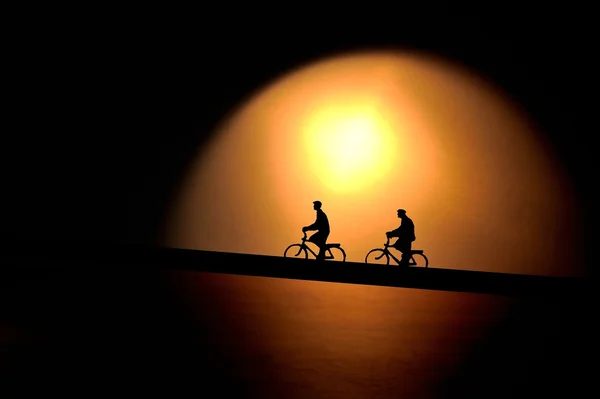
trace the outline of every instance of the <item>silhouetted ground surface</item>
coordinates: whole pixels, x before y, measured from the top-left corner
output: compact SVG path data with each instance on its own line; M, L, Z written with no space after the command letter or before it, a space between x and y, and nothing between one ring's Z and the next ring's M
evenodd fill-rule
M13 247L4 252L6 270L30 272L59 268L69 268L84 262L91 265L97 263L121 265L131 268L156 268L160 270L187 270L257 276L358 284L464 292L509 295L542 295L558 293L565 295L577 293L591 288L591 281L584 278L542 276L421 267L401 268L395 265L370 265L363 263L328 261L319 263L312 259L290 259L277 256L270 256L168 248L114 247L107 248L82 246L77 248L41 246L31 248Z
M522 371L528 375L519 384L523 397L554 393L545 382L558 383L563 393L577 398L594 387L592 373L597 345L593 319L596 315L594 285L586 279L569 279L437 269L400 269L394 266L381 267L356 263L328 263L320 265L315 262L277 257L157 248L79 247L38 246L9 246L3 251L0 284L0 376L0 397L30 397L40 393L87 398L91 394L134 394L149 393L178 397L188 393L246 396L252 389L252 381L240 380L233 371L235 358L212 346L207 338L210 328L191 324L169 282L169 274L175 270L186 270L334 282L509 295L527 298L507 322L522 327L524 336L538 320L554 320L550 334L565 346L556 347L552 354L539 353L539 368ZM501 397L495 393L507 391L493 385L493 376L519 366L519 358L506 359L500 364L489 361L508 352L502 330L498 330L473 363L467 363L448 384L448 397L476 397L489 388L489 397ZM530 344L517 335L508 339L512 346L509 353L525 352ZM560 359L563 369L550 368L544 358Z

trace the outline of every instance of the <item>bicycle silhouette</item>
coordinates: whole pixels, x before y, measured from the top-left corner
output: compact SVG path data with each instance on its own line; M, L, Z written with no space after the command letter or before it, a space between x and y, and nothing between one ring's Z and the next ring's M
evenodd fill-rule
M383 248L376 248L369 251L365 258L365 263L370 264L382 264L389 265L391 257L399 266L400 260L393 255L389 249L390 245L389 243L390 239L388 238ZM414 267L428 267L428 259L424 253L424 250L420 249L412 249L408 265Z
M295 243L290 245L285 249L284 253L284 257L288 258L297 257L308 259L308 253L310 252L313 257L317 258L317 253L310 248L307 244L307 235L304 231L304 235L300 243ZM325 260L333 260L338 261L345 262L346 258L346 254L340 243L330 243L325 245Z

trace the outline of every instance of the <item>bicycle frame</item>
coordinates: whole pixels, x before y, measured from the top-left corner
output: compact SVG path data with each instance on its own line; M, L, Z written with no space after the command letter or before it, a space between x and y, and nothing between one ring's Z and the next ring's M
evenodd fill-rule
M309 258L309 253L319 261L318 253L313 250L307 243L312 241L307 239L307 234L303 231L304 235L300 242L297 242L289 245L284 252L284 257L292 258L296 258L303 254L302 258L307 259ZM323 259L327 260L339 261L346 262L346 254L340 243L326 243L323 249ZM293 250L295 254L290 251ZM317 246L317 244L313 242Z
M311 247L306 244L307 239L307 235L305 231L304 235L301 241L301 249L304 248L308 250L315 258L319 255L311 249ZM325 259L333 259L334 257L330 250L330 249L326 244L325 253Z
M390 240L388 236L386 243L384 243L384 249L383 247L384 253L385 253L391 257L398 265L400 264L400 260L394 256L392 252L389 250L390 244ZM416 261L413 256L413 254L411 251L410 257L408 263L410 265L415 265Z

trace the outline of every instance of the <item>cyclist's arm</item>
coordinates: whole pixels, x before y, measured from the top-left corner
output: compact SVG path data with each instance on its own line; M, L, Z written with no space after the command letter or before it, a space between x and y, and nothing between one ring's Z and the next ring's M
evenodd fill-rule
M312 224L303 228L304 231L311 231L318 230L317 224L316 222Z
M400 235L400 228L396 228L398 229L395 229L386 233L387 236L390 237L399 237Z

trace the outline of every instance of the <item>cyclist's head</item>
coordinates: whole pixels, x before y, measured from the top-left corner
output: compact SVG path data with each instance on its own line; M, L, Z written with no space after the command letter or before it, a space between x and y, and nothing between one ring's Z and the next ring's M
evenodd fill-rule
M321 201L317 201L319 200L313 202L315 211L316 209L320 209L322 205Z
M398 217L402 217L406 214L406 210L402 209L398 209L397 211Z

